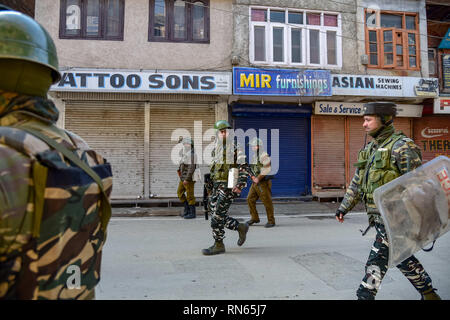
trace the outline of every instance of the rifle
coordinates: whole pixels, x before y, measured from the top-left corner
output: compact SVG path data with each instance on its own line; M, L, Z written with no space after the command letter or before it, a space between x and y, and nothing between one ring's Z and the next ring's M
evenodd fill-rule
M208 208L209 193L208 189L211 189L210 186L212 182L211 180L211 176L209 173L204 175L204 183L203 194L203 198L202 202L205 214L205 220L208 220L209 209ZM209 188L207 187L208 185L209 187Z

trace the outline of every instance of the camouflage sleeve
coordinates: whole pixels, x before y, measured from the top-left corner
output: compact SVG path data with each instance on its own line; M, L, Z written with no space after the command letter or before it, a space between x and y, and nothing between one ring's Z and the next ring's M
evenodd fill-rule
M0 299L6 295L8 291L16 282L21 261L18 255L31 238L32 228L32 220L33 216L27 211L27 207L29 188L30 160L21 153L0 143L0 246Z
M359 173L359 169L357 168L354 176L350 183L349 187L347 189L343 199L338 210L344 212L342 213L347 213L352 210L355 205L359 202L361 197L360 192L360 185L361 181Z
M21 153L4 145L0 144L0 169L0 254L5 254L4 250L5 240L13 229L16 227L18 228L26 211L27 207L29 187L30 159L26 157Z
M402 175L406 173L413 170L418 167L422 164L422 158L420 148L409 138L405 137L397 141L394 145L392 149L392 160L399 170Z
M244 151L239 147L238 146L236 151L237 155L236 158L236 162L238 165L238 179L237 184L236 186L241 190L243 190L247 185L247 179L249 175L250 169L250 168L246 160L246 156Z

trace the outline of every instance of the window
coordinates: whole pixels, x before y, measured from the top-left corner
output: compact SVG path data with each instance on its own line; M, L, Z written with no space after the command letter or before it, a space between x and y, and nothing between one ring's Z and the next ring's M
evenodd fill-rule
M124 10L124 0L61 0L60 23L60 38L67 39L87 39L110 40L123 40Z
M202 43L209 43L209 0L150 0L149 21L149 41L187 42Z
M369 67L378 68L404 69L413 70L419 70L419 38L418 15L414 13L373 11L367 8L365 22L366 42L366 51L369 57Z
M434 48L429 48L428 51L428 56L429 72L429 76L432 77L437 77L436 58L436 49Z
M300 10L254 7L250 7L250 61L255 64L269 64L295 66L304 66L338 68L342 67L342 46L340 17L338 13L314 12Z

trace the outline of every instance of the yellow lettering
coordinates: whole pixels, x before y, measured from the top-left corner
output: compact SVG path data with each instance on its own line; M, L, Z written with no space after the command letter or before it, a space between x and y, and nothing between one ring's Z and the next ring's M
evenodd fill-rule
M262 84L261 86L262 88L266 87L271 88L270 82L271 80L271 76L266 74L263 74L262 77L261 84Z
M254 87L254 74L249 74L248 77L244 74L241 74L240 77L240 87Z

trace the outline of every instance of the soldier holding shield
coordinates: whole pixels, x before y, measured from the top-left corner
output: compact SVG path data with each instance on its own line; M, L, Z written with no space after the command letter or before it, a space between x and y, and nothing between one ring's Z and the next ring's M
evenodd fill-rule
M389 241L383 220L375 204L373 196L375 189L420 166L422 161L420 149L415 145L413 141L400 132L395 132L393 121L396 114L396 104L388 102L372 102L364 105L364 121L363 126L365 131L374 138L364 149L359 152L356 172L336 213L336 218L341 224L344 220L344 215L350 211L360 200L364 202L369 218L369 224L376 228L376 238L365 267L366 273L357 291L357 298L363 300L374 299L388 268ZM423 299L440 299L432 285L432 280L416 257L410 256L397 266L421 295Z

